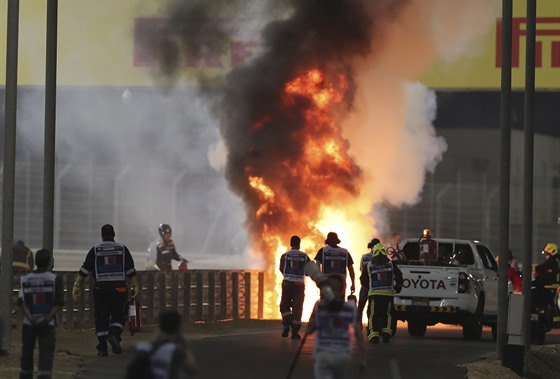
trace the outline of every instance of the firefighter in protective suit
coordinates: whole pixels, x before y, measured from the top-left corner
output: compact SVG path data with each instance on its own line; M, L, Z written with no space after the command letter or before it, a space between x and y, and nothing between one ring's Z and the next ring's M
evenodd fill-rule
M386 248L383 244L379 243L372 248L372 258L362 276L366 276L369 283L369 290L368 294L369 304L368 340L373 343L378 343L381 335L384 343L388 343L393 331L391 327L392 323L393 303L394 294L401 291L403 283L403 277L402 273L395 262L389 259Z
M159 228L159 232L161 239L158 243L156 250L157 250L155 269L162 271L172 271L172 260L179 261L186 264L189 262L178 254L175 247L174 242L171 238L172 232L170 225L166 224L160 224Z
M111 345L113 353L120 354L122 350L120 344L125 318L125 305L129 295L127 289L127 279L130 289L130 298L136 298L139 292L139 288L133 259L128 248L122 244L115 242L115 231L111 225L107 224L101 228L102 243L94 246L90 249L78 273L72 292L73 298L77 300L81 292L84 279L91 274L95 280L93 295L95 310L95 323L98 342L97 348L99 356L107 356L107 342Z
M301 339L299 332L301 325L301 320L305 295L304 272L304 267L310 260L306 253L299 250L301 241L300 237L293 235L290 240L291 249L281 255L279 268L284 277L282 284L282 294L280 304L280 310L282 317L283 330L282 337L288 337L290 329L292 330L292 339Z
M542 279L543 284L548 285L560 284L560 257L558 253L558 246L553 243L549 243L544 247L543 252L546 256L546 261L536 266L535 269L536 274Z
M553 243L548 243L544 248L542 252L546 255L546 260L535 267L535 278L534 285L538 288L538 293L545 303L552 304L554 301L555 296L558 296L558 292L544 288L545 285L553 285L560 286L560 256L558 253L558 246ZM557 307L553 307L554 310Z

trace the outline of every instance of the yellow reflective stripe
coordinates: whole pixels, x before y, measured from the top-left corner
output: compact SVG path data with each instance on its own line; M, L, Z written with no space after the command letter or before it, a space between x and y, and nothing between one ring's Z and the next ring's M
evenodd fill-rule
M430 306L430 312L439 313L452 313L457 312L457 308L453 306ZM408 307L417 307L419 306L398 305L394 304L394 310L399 311L407 311Z

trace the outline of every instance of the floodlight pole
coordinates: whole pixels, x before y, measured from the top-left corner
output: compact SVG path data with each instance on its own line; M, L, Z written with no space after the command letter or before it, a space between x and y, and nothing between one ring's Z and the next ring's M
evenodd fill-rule
M56 113L57 57L57 32L58 0L48 0L47 5L46 53L45 101L44 151L43 203L43 220L42 247L53 252L54 206L55 164L55 147Z
M12 323L12 303L13 279L12 260L14 209L15 179L16 122L17 108L17 78L18 54L19 7L19 0L8 0L7 25L6 73L5 100L4 156L3 177L2 237L2 243L0 291L0 355L9 355Z
M524 175L523 198L523 240L522 293L524 293L522 334L526 351L529 351L531 341L530 330L532 263L532 248L533 241L532 237L533 227L533 201L534 161L534 136L535 104L534 100L535 96L535 54L536 32L536 0L527 0L526 31L526 56L525 79L525 101L524 105L525 111L524 124Z
M500 157L500 187L499 240L498 287L498 309L496 350L499 359L503 361L507 335L508 289L507 279L508 263L507 257L509 252L509 235L510 187L511 145L511 68L512 46L512 0L502 0L502 27L501 32L502 36L501 69L501 103L500 126L501 130Z

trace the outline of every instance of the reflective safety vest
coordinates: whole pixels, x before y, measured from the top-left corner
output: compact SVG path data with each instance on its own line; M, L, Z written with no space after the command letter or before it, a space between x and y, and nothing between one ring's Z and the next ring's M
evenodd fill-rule
M315 345L315 352L351 353L351 344L350 339L349 326L353 324L356 318L356 308L354 302L347 302L343 303L341 310L337 311L330 310L326 304L325 306L321 300L315 304L314 311L315 322L317 329L317 335Z
M342 275L346 278L346 270L348 263L348 257L349 253L345 248L327 246L323 248L322 270L324 274L337 274Z
M361 272L365 271L367 267L367 265L372 259L372 254L373 253L369 252L362 255L360 263L360 268Z
M42 272L35 272L25 275L20 278L20 291L18 296L22 302L26 305L30 312L36 322L40 322L45 317L49 314L53 307L56 287L56 274L48 271ZM24 316L24 324L30 325L31 321ZM50 325L55 325L55 320L54 319L49 322Z
M393 265L391 261L390 261L382 265L374 265L372 262L368 263L367 268L369 276L370 284L369 289L368 296L375 295L394 295L393 283L394 279Z
M96 282L108 282L121 281L126 282L125 265L125 249L123 245L110 241L106 241L94 247L95 259L95 276Z
M284 260L284 266L282 271L284 275L284 280L294 282L304 283L304 266L309 260L308 256L303 252L297 249L293 249L288 251L287 250Z

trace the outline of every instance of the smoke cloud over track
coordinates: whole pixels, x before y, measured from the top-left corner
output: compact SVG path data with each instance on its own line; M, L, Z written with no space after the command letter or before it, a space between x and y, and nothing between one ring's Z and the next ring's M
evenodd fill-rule
M434 92L415 81L436 58L455 59L464 54L484 27L472 30L472 19L482 23L492 21L495 2L440 1L296 0L270 2L254 1L228 1L227 18L249 19L247 26L261 29L261 42L251 60L232 69L212 91L213 113L219 125L225 154L225 174L232 191L242 199L246 208L246 225L253 250L275 276L278 256L285 250L290 235L297 234L303 238L302 247L310 253L320 247L327 232L335 231L357 260L370 237L388 231L387 220L382 216L385 205L399 206L416 203L421 195L426 173L434 171L447 148L445 141L437 136L432 123L436 116L436 100ZM205 33L200 48L220 49L228 34L214 24L210 30L204 19L225 17L219 1L187 2L169 10L170 16L157 44L162 68L167 77L175 77L180 70L181 48L193 34ZM267 15L264 20L250 15ZM201 83L208 83L208 78L201 78Z

